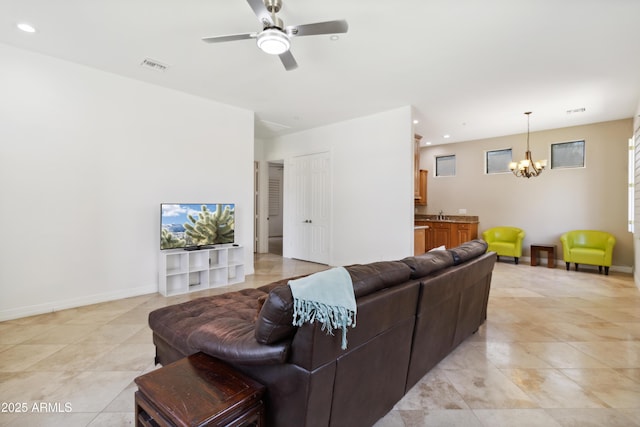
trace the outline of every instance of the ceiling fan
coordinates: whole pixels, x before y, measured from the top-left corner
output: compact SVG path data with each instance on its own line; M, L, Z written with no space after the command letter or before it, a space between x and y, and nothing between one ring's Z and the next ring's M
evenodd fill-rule
M248 39L256 39L258 47L266 53L274 55L278 55L286 70L292 70L298 67L297 63L290 50L290 39L294 37L326 34L347 33L348 27L346 20L338 20L314 23L310 24L289 26L285 27L282 20L276 15L282 6L282 0L246 0L262 24L263 28L260 32L238 34L222 36L206 37L201 40L210 43L216 43Z

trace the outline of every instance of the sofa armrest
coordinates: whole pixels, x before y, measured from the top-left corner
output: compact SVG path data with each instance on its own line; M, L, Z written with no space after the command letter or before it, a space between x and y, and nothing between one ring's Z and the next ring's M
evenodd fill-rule
M287 360L290 346L290 340L286 340L270 345L261 344L256 341L254 331L255 325L251 322L242 322L232 318L226 319L222 318L210 323L204 324L191 333L188 339L189 346L212 356L228 362L232 364L249 365L282 364Z

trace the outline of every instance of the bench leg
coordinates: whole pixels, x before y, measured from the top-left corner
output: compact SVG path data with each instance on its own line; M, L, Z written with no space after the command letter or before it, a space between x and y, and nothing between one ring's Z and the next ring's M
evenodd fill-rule
M566 262L566 270L569 271L570 269L570 262Z
M603 267L605 268L605 275L608 275L609 271L609 267L607 266Z
M515 257L515 264L518 265L519 259L518 257Z

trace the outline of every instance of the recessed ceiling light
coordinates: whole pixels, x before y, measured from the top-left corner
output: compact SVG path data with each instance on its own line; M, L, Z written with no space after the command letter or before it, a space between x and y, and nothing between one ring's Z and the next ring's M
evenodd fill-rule
M425 145L430 145L433 143L431 141L427 141L426 143L425 141Z
M332 35L329 37L331 41L335 41L339 40L340 37L337 35Z
M449 134L445 134L444 136L443 134L443 138L448 139L446 138L450 138L450 135Z
M419 122L419 120L415 119L413 120L413 124L418 124Z
M20 30L29 33L35 33L36 31L35 27L27 23L18 23L17 26Z

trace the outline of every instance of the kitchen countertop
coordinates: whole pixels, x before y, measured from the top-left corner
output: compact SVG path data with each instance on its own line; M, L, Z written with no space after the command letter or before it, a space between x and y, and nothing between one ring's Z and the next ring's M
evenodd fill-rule
M438 215L428 215L420 214L415 216L415 221L435 221L439 222L460 223L479 223L479 219L478 216L464 215L443 215L445 219L438 219Z

